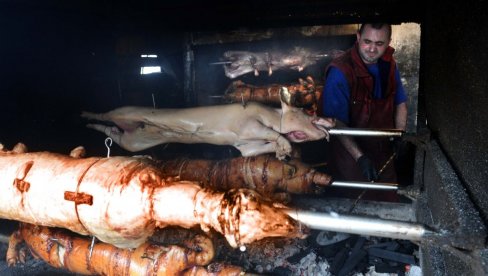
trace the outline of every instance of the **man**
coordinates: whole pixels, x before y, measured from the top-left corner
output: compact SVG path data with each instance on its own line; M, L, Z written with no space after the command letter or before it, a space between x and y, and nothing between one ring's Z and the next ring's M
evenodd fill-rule
M357 40L354 46L339 57L333 60L327 69L323 97L324 116L336 118L338 127L345 126L356 128L393 128L405 130L407 116L406 95L400 79L400 75L393 56L394 49L389 46L391 39L391 26L387 24L368 24L362 25L357 34ZM394 166L392 159L393 153L392 143L389 138L338 136L331 140L331 173L338 179L353 181L370 181L397 182Z

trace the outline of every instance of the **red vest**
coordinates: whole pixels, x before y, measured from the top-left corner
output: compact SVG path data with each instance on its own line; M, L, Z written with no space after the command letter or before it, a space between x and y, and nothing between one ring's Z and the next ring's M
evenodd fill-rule
M358 47L357 43L350 49L341 56L333 60L329 66L333 66L339 69L345 76L350 88L349 117L349 126L356 128L394 128L394 113L395 109L394 102L396 91L395 69L396 65L392 55L395 49L388 47L382 58L378 62L382 84L383 99L374 99L372 94L374 89L374 78L369 73L358 52ZM342 145L337 139L331 139L331 145L332 151L330 164L335 168L335 172L339 174L340 179L352 181L366 181L359 169L355 161ZM355 137L355 140L364 154L370 158L375 164L377 170L379 171L391 156L392 152L391 146L388 138L366 137ZM397 182L392 160L380 175L379 181L388 181Z
M332 61L330 65L338 68L345 76L351 89L349 107L350 122L349 126L359 128L394 128L394 101L396 90L395 70L396 64L392 55L394 51L393 47L388 47L384 55L378 62L382 83L383 99L373 99L372 95L374 87L374 79L369 73L365 65L359 56L357 42L354 47L350 49L343 55Z

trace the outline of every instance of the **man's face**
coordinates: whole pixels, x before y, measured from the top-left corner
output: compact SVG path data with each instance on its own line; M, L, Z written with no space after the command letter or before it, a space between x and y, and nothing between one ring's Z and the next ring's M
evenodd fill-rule
M374 29L369 24L364 26L363 33L357 33L357 38L359 46L359 53L364 63L369 64L376 63L379 58L383 55L389 45L391 39L390 39L387 26L384 26L380 29Z

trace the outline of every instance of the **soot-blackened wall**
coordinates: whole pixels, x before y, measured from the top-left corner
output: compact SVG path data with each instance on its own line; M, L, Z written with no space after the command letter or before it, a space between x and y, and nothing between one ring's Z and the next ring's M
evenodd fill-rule
M473 200L478 207L486 223L488 216L488 108L488 82L486 69L488 62L487 46L488 42L488 21L480 2L468 2L451 4L447 3L438 6L425 15L425 21L422 25L422 36L421 93L424 97L419 103L425 103L425 113L428 126L439 140L441 146L450 160Z

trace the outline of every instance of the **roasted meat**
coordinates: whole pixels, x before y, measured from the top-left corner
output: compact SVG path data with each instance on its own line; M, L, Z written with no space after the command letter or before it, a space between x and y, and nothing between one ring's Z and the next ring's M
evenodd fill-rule
M270 195L282 192L297 194L320 192L320 187L330 184L331 178L329 175L319 172L296 159L285 162L279 160L270 154L251 157L239 157L230 159L218 160L207 160L182 158L171 160L164 160L158 161L158 165L164 175L178 177L182 180L198 181L203 187L224 191L234 188L247 188L252 189L263 195Z
M128 157L103 157L78 158L47 152L24 153L1 151L0 158L0 218L15 220L38 225L66 228L79 234L96 236L100 240L124 248L134 248L144 243L157 227L173 225L187 228L199 226L206 231L212 229L224 235L230 245L234 247L267 237L277 236L292 237L303 237L302 226L286 214L284 207L266 201L254 191L246 189L233 189L222 193L203 188L190 181L175 181L165 178L153 161L146 158Z
M180 245L161 245L145 243L134 249L122 249L106 243L92 243L90 238L77 235L64 229L45 227L22 223L19 230L13 233L10 239L7 255L7 262L10 266L24 262L26 256L20 245L23 241L34 256L40 258L52 266L65 269L71 272L84 275L108 275L112 276L137 275L155 275L159 276L168 275L239 275L243 272L240 267L223 264L212 264L209 269L204 267L210 263L214 256L214 248L211 240L203 235L196 235L191 239L185 241Z

